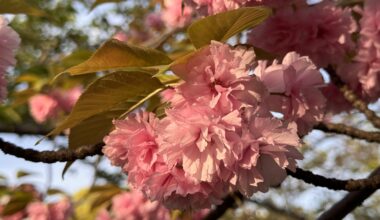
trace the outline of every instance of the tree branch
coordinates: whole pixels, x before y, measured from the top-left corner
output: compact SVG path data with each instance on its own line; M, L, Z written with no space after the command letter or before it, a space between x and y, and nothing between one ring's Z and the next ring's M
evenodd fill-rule
M101 155L102 153L102 148L104 145L103 143L92 146L83 146L73 150L69 149L62 149L55 151L38 151L31 149L25 149L17 146L11 143L5 141L0 138L0 150L7 154L15 156L19 158L22 158L28 161L35 162L51 163L60 162L74 161L78 159L83 159L88 156Z
M321 131L333 133L346 135L355 138L366 140L370 142L376 142L380 143L380 132L372 132L366 131L345 125L345 124L322 123L318 125L313 128Z
M380 117L377 116L376 113L368 108L368 104L362 100L346 85L344 83L337 75L334 69L330 67L329 66L326 70L329 74L331 78L335 85L339 88L343 95L346 99L348 101L357 109L363 113L367 118L376 128L380 128Z
M376 192L376 189L364 189L362 190L348 193L346 196L334 205L328 210L323 213L318 219L319 220L342 219L348 214L353 211L356 207L360 206L363 202L375 192ZM378 175L380 175L380 167L379 167L373 171L369 176L369 178Z
M216 220L223 216L226 211L230 208L234 208L238 206L238 201L242 201L244 198L245 197L241 194L237 192L234 193L229 195L223 199L223 203L219 205L207 215L204 219L205 220Z
M342 180L333 178L329 178L319 175L313 173L309 171L307 171L297 168L295 172L287 170L287 174L295 178L300 179L307 183L311 184L315 186L323 187L334 190L338 190L355 191L366 189L376 189L380 188L380 175L376 175L365 179L361 179L353 180L352 179L346 180Z

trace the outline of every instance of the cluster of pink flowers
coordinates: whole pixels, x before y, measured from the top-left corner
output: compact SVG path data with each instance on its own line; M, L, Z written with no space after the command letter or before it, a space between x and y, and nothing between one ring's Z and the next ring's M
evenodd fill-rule
M9 27L7 22L4 18L0 16L0 102L2 102L5 98L7 93L7 89L6 88L7 84L5 76L6 70L8 67L12 66L16 63L15 56L15 50L19 47L20 41L20 39L18 35L13 29Z
M324 1L313 6L307 5L295 7L287 6L277 9L274 15L268 19L262 24L252 30L249 37L249 43L267 51L282 56L291 51L295 51L302 55L309 56L312 61L319 67L325 67L329 64L340 64L354 49L354 44L351 38L351 34L356 31L357 27L355 22L351 15L351 11L348 7L344 9L334 5L336 4L332 1Z
M338 68L338 73L342 79L361 95L365 98L371 101L376 101L380 95L380 18L380 1L374 0L368 0L364 2L364 10L360 11L362 15L360 22L360 32L357 53L352 63L344 64Z
M114 120L115 130L103 139L106 145L103 151L114 165L122 167L128 174L128 182L132 188L143 191L148 198L162 202L169 208L194 209L208 208L213 204L219 204L224 196L231 190L237 190L248 197L258 191L266 192L269 186L278 185L286 176L286 169L295 170L297 160L302 159L302 155L297 150L301 143L297 133L306 134L312 126L322 120L325 103L325 98L319 90L323 82L321 75L311 61L294 53L287 54L280 65L276 60L270 67L260 61L252 76L252 70L257 64L253 50L242 47L232 48L228 45L213 41L210 46L202 49L186 60L172 67L172 71L184 81L173 88L164 91L162 98L172 106L166 110L165 118L159 119L152 113L142 112L130 115L126 120ZM272 110L284 114L282 119L274 118Z
M200 220L208 214L209 210L205 209L189 213L185 213L185 218L182 218L180 214L178 217L174 218L170 214L170 210L167 209L158 202L156 201L150 202L141 192L133 190L135 191L124 192L112 198L112 203L111 207L109 211L105 209L101 210L97 215L96 220L156 220L156 219L163 220L168 220L172 219L176 220L187 219Z
M28 204L26 208L11 215L1 216L1 213L4 206L0 206L0 219L5 220L20 220L24 219L33 220L67 220L71 217L73 213L73 209L72 204L69 199L65 198L55 203L47 204L39 201Z
M64 90L58 89L52 91L48 94L38 94L33 96L28 100L30 113L34 120L38 123L43 123L50 119L54 119L61 113L69 113L79 98L82 92L82 88L79 86L68 90Z
M70 200L65 198L56 203L46 204L42 202L34 202L28 205L26 209L27 211L27 215L29 220L66 220L68 219L72 216L73 210L72 204L71 204Z
M102 210L97 216L97 220L123 220L127 219L132 220L152 220L156 219L169 220L170 216L169 210L168 210L157 202L151 202L145 198L141 192L135 191L126 192L113 197L112 202L112 206L110 212L106 210Z

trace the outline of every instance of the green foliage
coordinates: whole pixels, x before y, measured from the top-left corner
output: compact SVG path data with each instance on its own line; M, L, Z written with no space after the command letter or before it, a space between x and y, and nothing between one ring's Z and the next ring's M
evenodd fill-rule
M10 215L22 210L27 206L27 204L33 200L33 196L32 193L28 192L19 191L15 191L10 194L10 199L6 206L5 204L2 214L3 216Z
M68 128L74 127L86 119L98 114L103 113L124 102L129 101L136 103L138 103L145 98L163 88L163 84L159 82L160 81L152 77L151 73L139 71L135 71L131 72L117 72L106 75L100 78L90 85L82 95L71 113L64 122L57 126L49 135L58 134ZM126 109L126 111L131 110L132 107L139 107L133 105L130 109Z
M46 16L46 13L42 10L28 3L28 1L24 0L0 0L0 14L26 14L34 16Z
M271 9L264 7L246 7L238 9L221 13L211 16L206 17L193 23L190 26L187 31L190 39L196 48L199 48L208 44L213 40L224 42L234 35L239 33L248 28L250 28L258 25L271 15Z
M132 45L115 40L110 40L105 43L86 61L76 66L70 68L65 71L73 75L83 74L109 70L117 70L124 69L130 67L134 68L139 67L149 67L168 64L171 63L172 60L163 53L157 50Z

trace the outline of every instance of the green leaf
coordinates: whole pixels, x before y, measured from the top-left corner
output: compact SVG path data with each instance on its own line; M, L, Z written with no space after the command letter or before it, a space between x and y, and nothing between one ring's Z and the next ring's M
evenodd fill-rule
M52 189L48 189L47 192L48 195L52 195L61 194L65 195L65 194L62 190L51 188Z
M21 170L17 172L16 177L19 178L20 178L32 175L36 175L36 173L28 172Z
M96 7L102 4L107 3L118 3L122 1L123 0L96 0L91 7L91 11L92 10Z
M259 24L264 21L267 17L271 15L271 9L264 7L246 7L235 10L233 10L206 17L193 23L194 24L190 25L187 31L190 39L196 48L199 48L208 44L213 40L224 42L236 34L248 28L251 28Z
M46 13L43 11L27 3L29 1L25 0L0 0L0 14L26 14L34 16L46 16Z
M162 83L157 79L152 77L151 73L143 72L128 72L122 71L124 72L117 72L106 75L93 82L85 92L81 96L68 117L48 135L60 134L64 129L71 128L79 124L83 121L91 117L107 111L122 103L129 101L133 101L137 104L151 94L164 87Z
M2 215L4 216L11 215L15 213L24 209L27 205L27 204L33 200L33 196L31 193L27 192L26 192L17 191L12 194L10 199L9 201L2 211Z
M109 133L112 127L112 120L119 117L121 115L127 110L120 107L120 109L115 109L105 112L101 114L95 115L83 121L74 127L70 129L69 140L69 148L72 149L85 145L93 145L101 142L105 135Z
M125 43L112 39L103 44L89 59L82 63L78 65L72 67L63 72L69 72L72 75L76 75L96 72L100 71L113 70L118 70L130 68L149 67L158 66L168 64L172 62L172 60L162 52L157 50L132 45Z

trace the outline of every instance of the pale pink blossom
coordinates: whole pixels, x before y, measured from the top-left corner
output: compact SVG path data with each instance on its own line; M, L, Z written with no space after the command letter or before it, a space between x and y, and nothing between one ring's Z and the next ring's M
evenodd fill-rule
M299 134L306 134L312 127L323 119L326 101L320 89L324 84L322 76L311 61L306 57L301 57L293 51L285 56L281 64L276 61L271 65L267 66L267 61L261 61L255 70L255 74L261 79L268 89L271 94L267 101L271 111L279 112L284 114L284 119L297 122Z
M320 67L325 67L329 64L337 64L343 61L354 48L353 42L350 35L357 29L356 24L351 15L351 11L347 8L343 9L334 5L334 3L329 1L326 1L312 6L308 6L297 8L287 7L276 12L277 13L259 26L251 31L249 42L258 47L274 54L283 55L291 51L295 51L303 55L309 56L311 60Z
M19 35L10 27L8 26L8 22L1 15L0 17L0 102L1 102L5 99L7 91L7 83L5 75L7 68L11 66L15 65L16 61L15 56L15 50L19 47L20 41Z
M118 41L127 42L129 40L129 36L124 32L123 31L119 31L111 38L118 40Z
M77 86L67 90L59 89L52 91L51 94L57 101L59 106L64 112L69 113L72 109L81 95L83 91L82 87L81 86Z
M364 3L364 8L360 22L360 26L361 28L360 32L361 38L361 42L365 48L368 48L373 45L374 46L379 50L380 50L380 1L374 0L366 0Z
M160 31L164 29L165 27L165 25L161 17L161 14L159 13L151 13L147 15L145 19L145 24L149 27L157 31Z
M186 26L191 20L193 12L193 8L187 5L186 4L183 8L182 5L182 0L164 0L164 8L162 11L162 19L167 26L171 28L180 28Z
M243 194L249 197L256 191L266 192L270 186L274 186L280 184L286 177L286 168L295 171L296 164L295 160L303 159L302 155L295 148L300 146L300 140L297 134L296 126L289 124L284 124L279 120L272 117L258 117L247 109L246 116L247 124L243 131L242 137L240 141L241 149L238 159L232 168L233 172L230 183Z
M64 199L56 203L46 204L42 202L33 202L28 205L26 209L27 211L28 219L31 220L52 220L50 219L59 220L67 220L72 214L72 206L69 200L68 199Z
M112 219L109 212L107 210L103 209L100 211L99 211L96 217L96 220L112 220Z
M197 10L202 9L206 9L208 15L211 15L239 8L249 1L250 0L193 0L193 1L196 5Z
M380 24L379 20L380 16L380 2L378 1L369 0L364 2L364 10L358 12L362 15L360 22L361 28L359 38L357 52L351 63L345 62L338 66L337 73L357 94L367 101L376 101L380 95L380 89L379 85L380 81L380 36L379 38L380 30Z
M38 94L33 96L28 100L30 113L34 120L38 123L43 123L50 119L53 119L58 116L58 114L60 110L58 102L55 98L49 95L43 94Z
M130 192L126 192L116 196L112 200L112 212L115 220L152 220L156 219L169 220L170 218L169 212L166 208L161 205L156 201L152 202L146 199L142 193L138 191L132 191Z
M225 196L228 191L226 184L219 181L216 181L212 183L200 182L193 178L186 176L184 171L180 167L180 165L171 168L165 165L157 166L155 173L150 174L142 186L144 193L152 200L156 200L163 204L170 209L193 210L209 208L214 204L219 204L223 201L221 199Z
M217 110L224 114L227 114L243 106L243 102L250 105L254 105L267 94L265 88L255 77L249 76L250 67L254 65L255 54L253 50L242 47L232 48L225 44L213 41L209 47L206 47L189 58L187 62L178 64L172 67L173 72L184 80L185 82L176 87L177 94L183 97L187 102L191 102L201 103ZM184 101L177 96L173 96L172 105L177 107Z
M141 112L136 114L132 114L125 120L116 120L113 122L115 126L115 130L110 133L109 135L104 138L105 147L103 149L104 154L110 159L113 165L120 166L124 168L128 172L138 171L141 169L148 171L157 160L157 154L156 154L158 147L156 143L154 130L158 120L153 113Z

